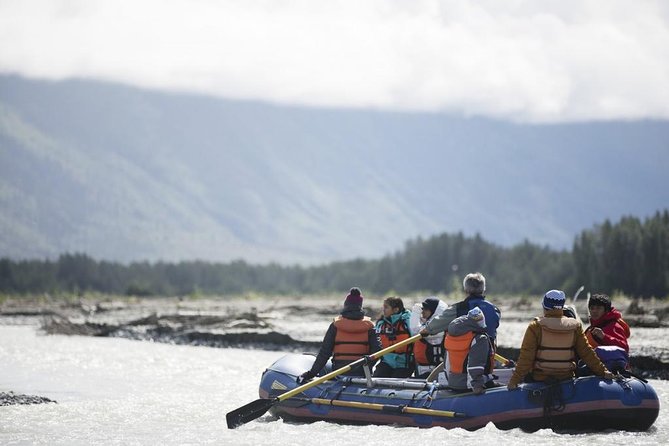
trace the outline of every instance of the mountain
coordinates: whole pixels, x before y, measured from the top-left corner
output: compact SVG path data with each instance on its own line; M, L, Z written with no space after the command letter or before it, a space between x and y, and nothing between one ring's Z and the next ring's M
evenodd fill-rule
M0 75L0 257L20 258L53 257L63 252L84 252L97 258L121 261L198 259L221 262L241 258L248 261L314 264L359 257L372 258L400 249L407 239L445 232L480 233L483 238L502 245L512 245L525 239L557 248L569 248L576 234L596 223L626 215L643 217L669 206L669 121L575 123L555 125L521 124L435 113L393 113L368 110L311 109L147 90L89 80L45 81Z

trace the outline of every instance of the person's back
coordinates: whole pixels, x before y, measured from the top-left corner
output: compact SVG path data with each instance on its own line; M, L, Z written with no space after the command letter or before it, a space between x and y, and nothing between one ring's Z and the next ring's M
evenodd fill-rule
M485 384L487 377L492 371L493 348L492 343L486 331L486 323L484 314L480 308L475 307L465 315L456 318L449 325L445 342L446 350L445 370L448 377L448 385L455 390L463 391L471 388L475 394L481 394L485 392Z
M335 341L332 352L333 368L336 369L343 367L364 356L373 353L370 348L369 337L370 330L374 330L374 324L370 318L364 315L361 309L352 311L345 311L335 318L332 324L336 329Z
M333 369L339 369L362 357L379 351L381 346L372 321L362 309L363 297L359 289L354 287L346 297L342 311L334 320L328 328L315 361L310 370L300 375L299 381L307 381L317 375L332 356L333 362ZM364 369L353 369L344 374L354 376L364 376Z
M495 343L498 329L501 317L501 312L496 306L486 299L485 293L486 289L486 280L482 273L475 273L467 274L463 281L463 288L467 296L464 300L455 304L456 310L456 317L464 316L472 309L477 307L481 309L485 315L487 328L485 328L492 341Z
M479 307L483 312L486 318L487 332L496 347L496 337L501 317L501 312L496 306L487 300L483 294L486 289L486 280L483 274L477 272L466 275L463 281L463 288L467 297L463 300L447 308L438 316L432 319L420 332L423 336L432 335L447 330L448 325L457 317L462 316L475 307Z
M612 375L604 366L588 343L579 320L564 316L562 309L565 303L565 297L564 292L557 290L551 290L544 295L543 300L544 316L536 318L529 324L523 339L519 358L516 367L508 385L509 390L517 388L519 383L524 380L535 381L544 381L548 379L562 380L575 377L574 372L576 368L576 358L580 357L596 375L611 379Z

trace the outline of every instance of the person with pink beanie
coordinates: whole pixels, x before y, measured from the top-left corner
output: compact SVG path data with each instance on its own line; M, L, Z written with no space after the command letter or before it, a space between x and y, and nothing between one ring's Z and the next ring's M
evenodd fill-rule
M333 369L339 369L364 356L369 355L381 350L381 344L372 320L366 316L362 307L363 301L363 296L359 288L352 287L345 299L343 307L340 313L329 326L314 363L310 369L298 377L298 382L305 382L316 376L323 368L329 359L333 359ZM364 370L360 369L347 371L346 375L364 376Z

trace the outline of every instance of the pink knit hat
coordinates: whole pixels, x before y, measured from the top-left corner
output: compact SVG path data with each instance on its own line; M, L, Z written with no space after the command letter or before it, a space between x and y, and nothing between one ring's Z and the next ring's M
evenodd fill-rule
M345 299L344 306L356 306L361 307L363 302L363 297L359 288L353 286L349 292Z

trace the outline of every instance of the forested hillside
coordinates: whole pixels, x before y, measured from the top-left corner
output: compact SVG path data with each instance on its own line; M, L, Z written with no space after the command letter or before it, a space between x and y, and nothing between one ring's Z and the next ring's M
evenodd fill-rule
M341 292L355 284L373 293L425 291L431 293L448 292L458 287L464 274L476 270L484 272L488 279L489 291L494 294L537 294L551 288L561 288L572 291L582 284L591 289L609 293L620 291L630 296L661 297L669 296L669 210L664 210L645 220L627 216L615 224L607 221L581 233L575 240L573 250L556 250L526 242L507 249L486 241L479 236L465 237L461 232L408 241L402 250L377 260L353 260L312 267L269 265L252 265L242 261L223 263L191 262L167 263L140 262L127 265L105 261L97 261L84 254L62 254L57 261L14 261L7 258L0 260L0 291L6 293L73 292L93 291L134 295L181 295L194 293L223 294L251 292L305 294L328 292Z

